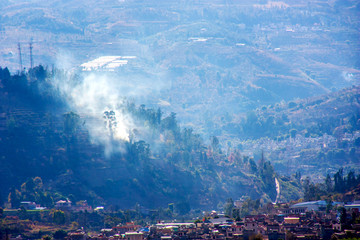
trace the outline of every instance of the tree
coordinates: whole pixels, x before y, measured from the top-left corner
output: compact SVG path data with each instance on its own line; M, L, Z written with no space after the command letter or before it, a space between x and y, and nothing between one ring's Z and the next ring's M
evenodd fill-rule
M157 125L160 125L161 122L162 112L160 108L159 107L156 113L156 121Z
M330 197L326 202L327 202L326 209L326 213L329 213L333 208L333 202Z
M262 128L261 122L259 121L258 117L255 112L251 111L252 112L248 112L247 115L246 120L242 127L245 134L248 134L254 136L258 136L262 134L261 128Z
M47 72L42 65L38 65L40 66L37 66L29 70L29 72L30 76L35 78L39 81L44 81L47 76Z
M59 210L54 210L56 211L52 211L51 215L52 215L53 222L56 224L61 225L65 223L65 213L63 211Z
M178 131L178 129L176 117L176 113L172 112L171 112L170 116L167 117L163 119L161 123L162 123L162 128L167 130Z
M354 170L350 170L352 171L349 171L346 179L346 188L349 189L355 186L357 183Z
M53 205L54 204L53 199L49 192L44 192L40 194L40 201L37 200L41 205L47 207L47 208L51 208Z
M347 212L345 208L343 207L341 207L339 211L340 211L340 221L341 225L346 225L347 221Z
M340 168L336 174L334 176L334 189L336 192L340 192L340 193L344 191L345 189L345 183L343 175L343 168Z
M78 165L79 164L78 159L78 144L76 136L77 131L80 126L80 116L74 112L70 112L63 115L64 117L64 129L66 144L67 157L69 162L73 169L75 169Z
M251 169L252 173L256 173L257 171L257 166L253 158L251 158L250 160L249 158L250 171Z
M235 221L241 221L240 213L240 209L238 208L234 208L232 212L232 217L233 217Z
M12 86L11 77L10 73L7 67L3 69L0 72L0 81L4 86L6 88L9 90L10 90Z
M110 110L112 111L105 111L104 114L103 118L104 118L105 127L107 128L110 134L111 140L113 140L114 132L116 131L117 125L116 115L114 111Z
M226 215L230 217L232 217L234 207L234 203L232 199L233 198L229 198L224 205L224 209L225 215Z
M26 181L26 182L21 185L21 192L24 193L33 193L35 185L34 181L31 177L30 179Z
M174 212L174 203L169 203L168 205L168 209L172 212Z
M9 71L7 67L3 68L5 69L0 68L0 80L6 80L10 79L11 76Z
M8 202L11 203L11 207L14 208L18 208L20 206L21 198L21 194L18 190L13 188L10 192L8 196Z
M185 201L182 201L175 204L175 210L178 214L183 215L188 213L191 209L190 210L190 205L189 203Z
M303 181L304 197L305 201L310 201L308 200L312 199L313 193L311 190L311 184L313 183L310 183L310 178L308 177Z
M198 225L196 224L201 223L203 222L199 219L196 219L194 222L194 224Z
M211 145L212 149L214 152L218 152L220 149L219 145L219 141L217 137L216 136L212 136L211 139Z
M42 240L51 240L52 239L51 236L47 235L46 235L42 237Z
M326 191L329 193L333 191L333 187L332 180L329 174L327 174L325 181Z
M148 144L144 141L139 141L134 143L137 154L138 161L139 160L145 160L149 158L150 154L150 145Z
M77 114L73 112L69 112L69 113L64 114L64 130L65 134L70 135L71 135L75 134L79 126L80 120L80 116Z
M61 229L57 230L53 235L54 239L65 239L67 236L67 232Z
M42 189L43 185L42 179L39 177L35 177L34 179L33 177L34 187L37 191L38 190Z
M297 170L295 174L295 178L299 184L301 179L301 173L299 169L298 172Z

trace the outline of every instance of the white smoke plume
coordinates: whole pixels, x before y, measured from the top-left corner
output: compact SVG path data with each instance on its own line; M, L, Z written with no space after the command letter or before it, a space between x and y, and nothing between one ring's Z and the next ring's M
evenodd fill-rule
M122 107L127 97L145 96L157 92L163 87L161 78L146 79L139 76L132 76L106 72L94 72L86 73L80 72L77 78L72 74L67 72L63 74L57 74L54 80L56 87L61 95L66 101L72 110L81 116L85 121L85 126L88 130L91 138L94 143L101 144L105 147L105 153L108 157L111 153L123 151L123 143L129 140L129 136L133 129L142 130L140 126L136 126L131 116L123 111Z
M105 74L95 73L92 73L82 76L74 80L74 76L70 76L70 74L55 77L55 83L61 95L69 105L71 109L82 117L85 121L85 126L88 130L91 138L94 142L105 146L105 153L109 156L112 152L121 151L121 144L114 144L115 142L120 143L124 141L129 141L129 131L134 127L131 117L120 112L119 107L123 104L124 96L121 92L121 88L115 79ZM106 117L104 113L112 111L115 116L111 119Z

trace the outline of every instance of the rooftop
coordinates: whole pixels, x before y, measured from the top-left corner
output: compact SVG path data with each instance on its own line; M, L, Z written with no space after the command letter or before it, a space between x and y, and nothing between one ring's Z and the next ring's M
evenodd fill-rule
M81 64L82 70L85 71L103 70L108 71L113 71L117 68L128 64L129 59L134 59L137 57L135 56L102 56L91 61Z

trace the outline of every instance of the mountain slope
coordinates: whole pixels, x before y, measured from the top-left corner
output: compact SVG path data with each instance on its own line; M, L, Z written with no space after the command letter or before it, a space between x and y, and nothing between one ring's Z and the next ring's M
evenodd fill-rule
M144 96L144 101L155 108L160 99L169 103L165 111L175 111L184 124L195 124L207 138L216 133L206 126L215 124L204 115L213 118L242 113L257 107L278 102L314 96L353 85L358 83L360 71L358 57L359 53L358 38L359 34L358 1L312 1L269 3L262 1L214 1L210 4L204 1L88 1L84 3L80 1L39 1L8 2L1 14L3 32L1 42L3 47L0 65L10 67L13 73L17 70L19 65L16 42L21 42L24 66L29 66L28 42L33 38L34 61L68 67L75 67L83 63L103 55L136 55L137 59L135 63L136 69L144 73L140 78L161 71L161 91ZM129 70L133 66L126 66L118 70L120 74ZM134 78L125 74L122 78ZM196 111L200 117L194 116Z
M59 70L48 72L40 66L23 75L9 75L7 69L0 69L1 84L0 97L2 101L0 129L1 179L0 189L3 201L10 191L10 202L15 206L22 201L39 201L50 206L49 198L36 196L48 196L55 201L65 198L70 198L74 201L86 199L92 205L104 204L129 208L137 202L148 208L154 208L172 203L185 203L193 208L213 208L230 197L237 198L244 195L257 199L261 198L265 202L275 200L275 171L269 162L255 163L253 159L234 153L230 155L223 154L218 141L214 136L211 146L206 146L198 134L188 128L181 128L177 122L175 113L163 117L160 109L156 110L139 106L127 101L117 102L116 108L93 114L85 111L87 108L83 106L81 116L73 112L75 107L68 98L62 97L56 84L57 76L68 76ZM24 184L39 176L43 184L45 193L28 192ZM72 88L77 89L88 78L88 74L80 74L63 81L73 82ZM128 139L117 138L124 123L123 118L132 123L127 126ZM300 193L300 186L296 184L297 197ZM97 97L98 102L103 101Z

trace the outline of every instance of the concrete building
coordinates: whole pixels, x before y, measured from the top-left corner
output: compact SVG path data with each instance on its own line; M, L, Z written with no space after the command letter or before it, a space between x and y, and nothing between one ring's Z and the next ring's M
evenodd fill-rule
M128 240L143 240L143 233L137 232L126 232L125 235L125 239Z

